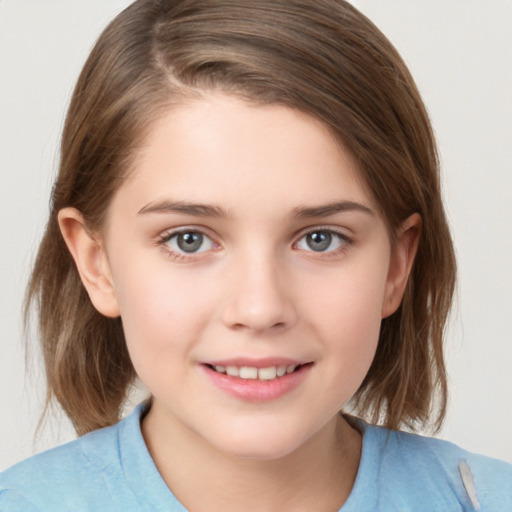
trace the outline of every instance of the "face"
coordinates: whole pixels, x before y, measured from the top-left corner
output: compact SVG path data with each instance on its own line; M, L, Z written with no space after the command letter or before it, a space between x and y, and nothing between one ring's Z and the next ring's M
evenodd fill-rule
M292 452L333 424L338 412L359 387L374 357L382 317L388 314L389 295L394 290L394 256L385 226L372 199L360 181L354 162L319 121L283 106L255 106L227 96L211 94L169 111L152 129L129 177L118 190L111 205L103 245L115 303L121 315L129 351L136 371L154 398L151 414L161 423L187 433L223 452L242 457L275 458Z

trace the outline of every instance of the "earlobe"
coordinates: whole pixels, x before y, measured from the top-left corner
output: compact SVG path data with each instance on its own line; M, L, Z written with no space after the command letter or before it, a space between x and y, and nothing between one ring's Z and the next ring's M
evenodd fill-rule
M398 230L396 239L392 250L385 293L383 300L382 313L382 318L389 316L397 310L401 302L414 261L417 251L421 230L422 220L420 215L416 213L407 218Z
M65 242L74 260L81 279L95 308L103 315L114 318L120 315L117 299L108 261L101 239L88 231L81 213L74 208L68 207L58 211L58 223Z

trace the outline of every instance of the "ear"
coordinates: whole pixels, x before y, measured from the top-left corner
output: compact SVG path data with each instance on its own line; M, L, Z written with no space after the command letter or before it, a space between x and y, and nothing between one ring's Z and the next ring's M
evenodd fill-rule
M398 229L396 239L392 249L382 310L382 318L389 316L397 310L402 300L416 254L421 230L422 220L420 215L416 213L406 219Z
M114 286L107 257L100 237L92 234L86 227L82 214L74 208L68 207L60 210L58 214L58 223L65 242L74 260L82 281L95 308L102 314L108 317L118 317L120 313Z

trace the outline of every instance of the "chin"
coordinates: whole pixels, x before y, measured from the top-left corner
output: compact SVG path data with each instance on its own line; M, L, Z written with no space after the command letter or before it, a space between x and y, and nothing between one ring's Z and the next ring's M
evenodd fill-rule
M296 432L291 432L284 428L275 427L264 429L254 425L252 428L234 432L232 431L227 435L218 436L216 440L212 439L210 441L219 450L234 458L252 460L275 460L283 458L298 450L308 439Z

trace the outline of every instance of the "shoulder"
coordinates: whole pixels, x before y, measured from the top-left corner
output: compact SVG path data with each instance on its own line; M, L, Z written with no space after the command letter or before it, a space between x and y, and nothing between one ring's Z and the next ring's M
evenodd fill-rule
M0 489L0 511L11 512L40 512L40 509L35 506L29 501L17 492L12 490Z
M462 479L461 472L468 471L463 469L466 465L470 469L475 481L479 483L482 490L487 483L498 487L502 484L505 491L512 497L512 464L486 456L470 452L449 441L413 434L397 431L392 431L389 440L392 455L401 460L406 460L408 465L418 466L427 471L435 468L440 471L450 473L457 467L456 477Z
M123 487L123 472L119 447L119 433L124 421L119 424L93 432L66 444L36 455L17 464L0 474L0 510L45 510L104 510L114 495L118 495Z
M435 510L443 510L443 507L459 505L459 509L495 511L512 510L512 465L502 461L469 452L452 443L446 441L398 431L392 431L379 427L366 426L365 436L373 440L374 447L379 453L379 468L384 480L396 491L396 495L407 496L414 495L418 502L437 504Z

